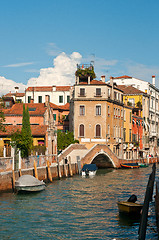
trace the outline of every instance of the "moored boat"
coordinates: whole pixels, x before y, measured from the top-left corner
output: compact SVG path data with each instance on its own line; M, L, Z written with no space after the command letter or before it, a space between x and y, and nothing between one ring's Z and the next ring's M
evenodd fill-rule
M21 192L25 191L26 192L38 192L44 190L46 186L44 182L39 180L34 177L30 175L24 175L20 177L15 183L15 187L16 191Z
M121 164L120 164L122 168L132 169L134 168L138 168L141 167L137 164L139 163L123 163Z
M144 167L148 167L148 164L144 163L138 163L139 167L146 168Z
M96 164L85 164L82 169L82 173L81 171L82 176L94 176L96 174L97 168Z
M117 204L118 204L119 212L122 212L130 214L140 214L141 212L141 210L143 206L142 204L132 202L124 201L118 201Z

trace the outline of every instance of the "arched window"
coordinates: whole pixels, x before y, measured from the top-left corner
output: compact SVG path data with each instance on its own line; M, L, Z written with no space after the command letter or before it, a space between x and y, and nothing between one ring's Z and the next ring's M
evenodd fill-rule
M84 125L82 123L79 127L79 135L80 137L84 137Z
M97 138L101 137L101 127L98 123L96 126L96 136Z

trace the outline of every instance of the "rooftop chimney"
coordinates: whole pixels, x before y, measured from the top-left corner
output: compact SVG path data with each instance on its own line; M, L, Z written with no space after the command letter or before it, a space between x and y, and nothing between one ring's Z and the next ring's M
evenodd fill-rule
M105 75L102 75L101 78L102 82L105 82Z
M153 75L152 78L152 83L155 87L155 75Z
M76 76L76 84L79 85L79 76Z
M15 87L15 92L17 93L19 89L19 87Z
M88 83L90 86L90 76L88 76Z

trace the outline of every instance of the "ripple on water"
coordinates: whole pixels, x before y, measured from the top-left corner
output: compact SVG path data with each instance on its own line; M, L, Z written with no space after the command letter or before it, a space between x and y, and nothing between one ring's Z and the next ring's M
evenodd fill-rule
M137 194L139 201L143 201L144 196L149 175L151 172L151 167L145 169L127 170L98 170L97 175L93 178L83 178L80 176L75 176L72 178L63 179L59 181L55 181L47 186L46 190L40 193L28 195L5 194L0 195L0 199L1 213L0 218L1 222L0 229L0 233L1 239L59 239L85 239L125 239L137 239L139 220L135 219L126 218L118 214L117 203L118 200L128 199L131 194ZM151 204L150 209L151 216L149 216L148 223L147 239L157 239L155 224L154 204Z

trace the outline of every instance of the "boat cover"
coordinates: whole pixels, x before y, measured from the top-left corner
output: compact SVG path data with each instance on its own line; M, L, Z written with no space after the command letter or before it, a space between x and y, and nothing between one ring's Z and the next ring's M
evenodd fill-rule
M34 186L46 184L42 181L40 181L34 177L30 175L23 175L18 179L19 180L15 182L15 186Z
M92 171L96 171L97 169L97 168L96 164L85 164L82 169L82 171L86 171L87 170Z

